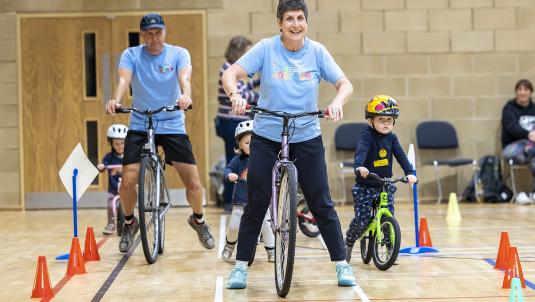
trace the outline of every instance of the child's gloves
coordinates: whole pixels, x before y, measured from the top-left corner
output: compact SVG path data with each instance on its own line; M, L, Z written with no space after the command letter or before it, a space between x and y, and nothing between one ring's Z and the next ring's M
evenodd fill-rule
M367 168L363 167L359 167L355 169L356 171L356 172L360 173L360 177L361 175L363 178L367 178L368 174L369 174L369 170Z
M233 182L237 181L239 177L238 176L237 174L233 173L229 173L227 177L229 181Z

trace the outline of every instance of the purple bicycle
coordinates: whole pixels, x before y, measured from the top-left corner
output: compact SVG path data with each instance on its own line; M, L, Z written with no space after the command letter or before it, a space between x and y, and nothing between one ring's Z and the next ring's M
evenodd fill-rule
M275 236L275 278L277 294L281 297L285 297L290 290L293 272L297 225L298 184L297 177L298 172L290 157L290 147L289 142L291 121L306 116L317 116L321 118L325 116L324 112L319 110L314 112L290 113L279 111L273 111L255 106L251 106L250 111L255 113L271 115L282 118L283 125L281 147L278 160L275 163L272 172L272 198L270 206L271 222L271 226Z

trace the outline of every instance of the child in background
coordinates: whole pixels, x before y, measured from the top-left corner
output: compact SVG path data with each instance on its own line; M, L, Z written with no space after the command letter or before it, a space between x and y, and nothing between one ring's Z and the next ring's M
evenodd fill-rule
M376 95L368 103L365 110L365 116L370 126L362 131L354 159L354 165L356 177L356 183L352 190L354 201L355 216L352 220L346 234L346 260L350 262L352 249L355 242L367 228L372 218L372 209L382 190L381 185L372 180L366 178L371 171L382 178L392 178L393 155L398 161L411 184L416 182L415 172L401 146L397 137L392 131L399 113L399 108L395 99L385 95ZM397 188L390 183L386 188L388 192L388 207L391 213L394 214L394 194Z
M223 260L230 262L237 240L240 222L246 205L248 200L247 193L247 181L248 163L250 152L250 143L253 126L253 120L247 120L239 123L235 131L235 136L238 146L237 154L226 167L224 173L224 179L227 181L236 182L234 189L232 200L232 209L231 216L227 231L226 242L222 255ZM275 258L274 251L274 236L269 221L270 217L268 211L264 219L262 226L262 235L269 262L274 262Z
M122 165L124 149L124 143L128 129L125 125L119 124L113 124L108 128L107 137L111 147L111 152L105 155L101 163L97 165L97 169L101 172L107 169L107 166L112 165ZM114 197L118 194L118 186L122 172L121 168L117 169L108 169L108 188L107 211L107 224L103 230L103 234L110 235L115 231L115 220L118 218L114 216L115 212L113 201Z

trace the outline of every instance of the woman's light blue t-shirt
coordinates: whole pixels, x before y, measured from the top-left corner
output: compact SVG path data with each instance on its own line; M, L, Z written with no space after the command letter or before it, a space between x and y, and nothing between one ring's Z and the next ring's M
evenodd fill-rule
M304 46L296 52L290 51L283 46L280 35L276 35L262 40L255 45L235 63L240 66L251 76L260 71L261 86L258 106L272 110L284 111L293 113L314 111L318 109L318 89L321 78L334 84L345 75L323 45L318 42L305 38ZM264 114L256 114L253 132L258 135L271 140L281 142L282 119ZM295 131L291 139L292 143L305 141L315 138L321 134L319 121L317 117L303 117L295 120Z
M181 96L181 91L178 79L178 71L185 67L191 66L191 59L188 51L184 48L167 44L164 44L163 51L158 55L152 55L148 53L144 45L128 48L122 54L118 68L124 68L132 71L132 81L131 81L133 100L133 107L140 109L157 109L164 106L174 105ZM157 134L185 134L184 114L183 111L174 111L172 112L161 112L153 116L153 121ZM146 116L136 113L132 113L130 120L130 130L145 131L148 126L146 122Z

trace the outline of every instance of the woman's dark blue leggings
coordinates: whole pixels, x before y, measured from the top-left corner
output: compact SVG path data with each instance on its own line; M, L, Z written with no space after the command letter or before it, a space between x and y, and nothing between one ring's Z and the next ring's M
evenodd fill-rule
M328 249L332 261L342 261L346 258L342 232L339 219L330 196L322 137L318 137L304 142L290 144L290 156L298 171L298 181L308 205L317 222L318 227ZM250 147L251 155L249 159L248 180L248 203L245 208L242 218L239 231L237 253L236 259L242 261L248 261L257 243L263 220L271 200L272 180L271 181L272 170L282 144L253 134Z

